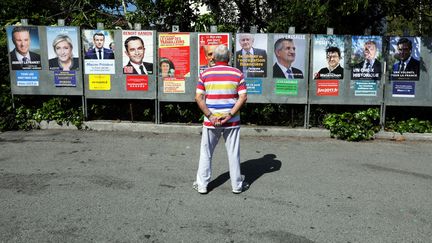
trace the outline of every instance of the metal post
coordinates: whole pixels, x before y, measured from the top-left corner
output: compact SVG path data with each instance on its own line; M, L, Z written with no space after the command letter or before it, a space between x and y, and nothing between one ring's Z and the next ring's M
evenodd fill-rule
M288 30L288 33L291 34L295 34L295 28L296 27L290 26Z
M60 26L65 26L65 20L63 19L58 19L57 21L57 25Z
M141 23L134 23L134 30L141 30Z
M327 35L333 35L334 33L334 28L331 28L327 27Z
M99 22L97 24L97 29L100 30L104 29L104 24Z
M217 33L217 26L215 25L211 25L210 28L210 32L213 33Z
M28 26L28 19L21 19L21 25L24 26Z

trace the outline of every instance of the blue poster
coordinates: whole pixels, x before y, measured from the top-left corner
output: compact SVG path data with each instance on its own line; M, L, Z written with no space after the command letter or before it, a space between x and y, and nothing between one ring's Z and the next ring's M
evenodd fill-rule
M246 79L247 93L250 94L262 94L262 79Z
M39 86L39 72L37 71L16 71L16 74L17 86Z
M396 82L396 81L392 83L393 87L392 88L392 97L415 97L415 82L410 81L400 82L402 81Z

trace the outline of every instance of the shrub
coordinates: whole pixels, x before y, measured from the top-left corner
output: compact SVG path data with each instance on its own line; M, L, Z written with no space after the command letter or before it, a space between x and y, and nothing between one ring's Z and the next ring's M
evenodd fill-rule
M325 128L330 130L330 134L332 138L334 138L351 141L355 141L368 140L373 139L375 134L380 130L379 119L379 108L370 108L364 111L360 111L355 113L345 112L341 114L327 114L324 119L323 123Z

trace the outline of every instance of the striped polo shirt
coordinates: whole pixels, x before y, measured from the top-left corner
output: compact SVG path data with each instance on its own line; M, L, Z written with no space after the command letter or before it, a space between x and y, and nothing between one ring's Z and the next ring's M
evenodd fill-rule
M246 93L247 89L243 74L239 69L227 65L229 64L222 62L217 62L215 66L207 69L201 73L197 86L196 93L204 94L206 104L210 111L215 115L229 113L236 102L240 94ZM235 128L240 126L240 112L237 112L229 121L222 126L226 128ZM204 116L204 127L213 128L214 127L208 118Z

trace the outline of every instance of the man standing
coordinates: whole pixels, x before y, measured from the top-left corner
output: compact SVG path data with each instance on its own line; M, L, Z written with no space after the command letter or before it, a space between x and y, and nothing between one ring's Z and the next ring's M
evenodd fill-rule
M274 49L277 60L273 67L273 77L276 78L299 79L304 79L302 71L296 68L292 67L292 63L295 61L296 53L296 48L293 39L281 38L275 42Z
M267 55L265 50L256 48L253 47L254 41L254 35L246 33L248 34L240 34L238 40L242 50L236 51L236 67L242 71L245 77L266 77L267 69L266 61L267 59Z
M10 53L12 70L31 69L41 69L41 59L39 54L30 51L31 38L30 37L30 30L26 27L22 26L18 26L13 28L12 33L12 41L15 47Z
M144 75L153 74L153 63L143 62L145 54L145 50L144 41L138 36L131 36L126 39L124 44L125 50L125 54L129 57L129 61L127 65L123 69L123 74L140 74Z
M240 193L246 189L246 184L242 179L240 171L240 115L239 110L245 103L247 99L246 84L241 71L236 68L228 66L230 56L228 48L222 44L215 48L213 56L215 62L215 66L206 69L200 76L197 86L195 99L199 107L205 116L203 126L199 164L195 182L193 186L199 193L204 194L208 192L207 187L211 177L211 169L212 155L220 137L224 136L226 150L228 155L231 184L233 193Z
M337 47L328 47L326 50L326 57L328 65L328 66L321 69L319 71L315 76L315 79L343 79L343 74L344 70L340 65L341 53L339 48Z
M85 59L100 59L98 60L107 59L114 59L114 53L111 49L105 48L104 49L105 38L104 34L99 32L93 35L93 38L94 48L90 48L86 53L85 55Z
M418 77L419 71L420 62L413 57L412 56L412 43L409 39L405 38L401 38L397 43L397 48L398 52L396 55L396 57L399 61L394 64L393 67L393 71L403 72L407 72L409 71L414 72Z

